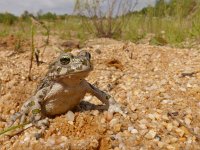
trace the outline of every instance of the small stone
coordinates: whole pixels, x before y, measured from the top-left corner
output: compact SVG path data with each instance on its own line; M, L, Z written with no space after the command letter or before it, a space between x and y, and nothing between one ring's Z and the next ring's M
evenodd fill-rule
M142 129L147 129L146 125L145 124L141 124L138 126Z
M137 134L138 132L138 130L131 126L132 127L128 127L128 131L132 133L133 134Z
M68 122L70 125L74 125L74 122L73 121L69 121Z
M86 101L90 101L92 98L92 96L88 95L90 96L85 96L84 99Z
M107 121L106 120L105 118L101 118L100 122L103 124Z
M113 118L113 113L111 112L106 112L104 115L106 120L109 121L111 121Z
M133 105L132 104L130 109L134 112L137 108Z
M178 128L175 130L177 134L181 137L183 137L184 133L184 131L182 129Z
M134 93L135 96L138 96L140 92L140 90L135 90Z
M182 92L186 92L187 89L183 87L180 87L180 89Z
M159 141L158 142L157 144L159 148L163 148L165 144L163 142Z
M131 121L134 121L138 119L138 115L135 113L131 114L130 118L131 116Z
M30 140L30 136L26 135L24 139L24 142L29 142Z
M155 114L148 114L148 116L151 120L155 120L156 116Z
M173 104L175 102L172 100L164 100L160 103L163 104Z
M126 150L126 147L124 143L120 143L119 146L120 150Z
M186 127L182 126L180 128L184 133L186 135L190 134L190 133Z
M195 127L194 129L194 133L197 134L199 133L200 129L199 127Z
M166 115L163 115L162 118L163 119L168 121L169 119L170 118Z
M175 147L171 146L173 145L168 145L167 148L169 150L175 150Z
M113 119L109 122L109 123L111 127L112 127L118 123L119 123L119 120L115 118Z
M66 117L68 121L72 121L73 122L75 118L75 114L71 111L68 111L66 115Z
M187 85L187 88L191 88L193 86L191 84L187 83L186 87Z
M167 129L168 131L172 131L173 127L172 123L168 123L167 125Z
M150 139L152 139L156 136L156 132L152 130L150 130L145 136L145 138Z
M134 129L132 129L131 132L133 134L137 134L138 132L138 130Z
M189 108L188 108L184 111L188 114L192 114L192 110Z
M120 150L120 148L119 147L115 147L114 150Z
M143 136L149 131L146 129L142 130L141 129L139 133L141 133L139 134Z
M47 144L51 146L55 145L55 139L51 137L47 139Z
M10 114L14 114L15 112L15 110L11 110L10 113Z
M175 137L172 137L170 140L171 143L174 143L178 141L179 140Z
M157 135L155 137L156 142L157 141L161 141L161 137Z
M175 120L173 120L173 125L177 127L180 125L179 122L178 122Z
M121 129L121 124L116 124L113 128L115 132L119 132Z
M186 140L186 138L184 137L180 138L179 139L180 142L185 142Z
M95 116L98 116L99 115L99 111L97 110L95 110L91 113Z
M63 142L69 141L67 140L69 139L65 136L61 136L60 140Z
M191 121L189 118L185 118L185 120L184 120L187 125L190 125Z
M119 133L115 135L115 139L120 140L118 141L122 141L122 138L121 133Z

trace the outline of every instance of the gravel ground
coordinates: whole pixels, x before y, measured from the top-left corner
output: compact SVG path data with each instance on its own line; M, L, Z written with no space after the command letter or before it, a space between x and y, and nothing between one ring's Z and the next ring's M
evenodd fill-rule
M86 95L83 102L73 110L65 114L50 119L50 126L45 132L44 137L37 140L33 135L39 130L33 126L24 131L10 138L7 136L0 136L0 149L5 150L9 149L14 150L41 150L46 150L53 149L57 150L66 149L79 150L92 149L108 150L106 149L121 150L137 149L141 150L162 149L175 150L182 149L195 150L200 149L200 50L195 48L189 49L179 49L167 47L151 46L147 44L134 44L130 42L124 42L107 39L94 39L86 42L84 48L91 52L94 69L90 74L87 80L110 94L129 111L126 118L118 114L108 117L105 112L90 109L90 104L101 104L94 96ZM18 111L23 102L33 93L39 81L44 75L47 70L48 64L59 54L58 49L59 44L57 38L51 38L50 44L43 53L41 58L44 62L38 68L34 62L32 73L32 81L28 81L29 59L30 59L29 44L24 44L20 53L13 51L13 38L11 43L0 43L0 74L1 86L0 109L0 130L3 130L10 115ZM88 107L83 106L88 103Z

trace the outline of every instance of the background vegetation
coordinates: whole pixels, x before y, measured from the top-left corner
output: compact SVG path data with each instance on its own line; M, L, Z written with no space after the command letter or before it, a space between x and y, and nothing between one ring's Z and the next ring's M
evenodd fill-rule
M75 15L57 15L51 12L43 13L40 10L37 14L36 19L43 22L50 30L50 35L57 35L64 39L78 39L83 41L92 37L106 37L115 38L121 40L129 40L134 42L138 42L144 39L149 39L151 44L162 45L168 44L171 45L177 45L185 41L192 39L196 40L200 40L200 0L173 0L166 2L163 0L157 0L155 6L149 6L139 11L135 12L130 11L133 7L123 14L117 17L116 15L110 14L109 19L103 16L99 17L100 16L94 14L89 16L85 14L80 15L80 12L84 9L80 7L76 7L76 9L79 13ZM33 15L26 11L19 17L9 13L0 13L0 36L16 35L21 38L25 38L30 37L31 31L31 21L30 16ZM45 32L38 30L37 33L45 34ZM101 27L102 29L97 25L102 22ZM119 26L120 24L120 28L115 28ZM105 20L107 24L104 23ZM80 6L84 6L83 4Z

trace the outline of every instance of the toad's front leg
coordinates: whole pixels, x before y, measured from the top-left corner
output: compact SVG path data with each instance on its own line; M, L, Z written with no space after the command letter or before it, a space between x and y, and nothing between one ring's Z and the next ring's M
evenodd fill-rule
M126 114L122 109L121 105L116 102L111 96L104 92L100 90L91 84L84 80L85 81L82 81L85 87L87 92L97 97L101 102L105 104L104 107L104 109L106 109L110 112L112 113L117 112L124 116L125 118Z

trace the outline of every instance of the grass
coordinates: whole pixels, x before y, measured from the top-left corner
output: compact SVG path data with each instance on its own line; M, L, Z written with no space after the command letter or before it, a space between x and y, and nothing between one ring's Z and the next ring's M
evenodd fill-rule
M183 42L189 39L200 40L200 2L197 0L173 0L169 3L164 3L163 0L158 0L157 4L153 7L148 7L138 12L131 13L126 16L130 17L129 22L123 26L122 30L121 35L113 35L113 39L114 38L121 40L129 40L135 42L137 42L149 35L151 35L150 44L161 45L178 45ZM40 17L50 29L50 35L55 36L59 36L60 38L65 40L70 39L78 39L82 42L88 39L95 37L95 33L90 33L85 25L78 16L66 16L56 17L55 14L49 14L42 17L41 15ZM0 37L4 37L10 35L15 35L21 39L27 38L31 39L31 27L30 19L21 19L7 13L5 18L1 13L0 32ZM46 35L46 32L41 27L37 27L37 34ZM19 42L16 46L17 47L21 46Z
M151 40L150 42L151 44L162 45L168 44L172 45L176 45L188 39L194 39L199 40L200 38L200 12L199 1L192 0L190 1L187 0L179 1L180 3L179 5L177 0L172 0L171 3L163 5L153 7L146 8L140 12L132 14L131 18L129 23L124 30L125 33L124 33L122 38L136 42L142 38L147 34L152 34L154 35ZM193 12L190 10L193 9ZM161 16L158 14L162 14ZM193 3L196 2L196 4Z

